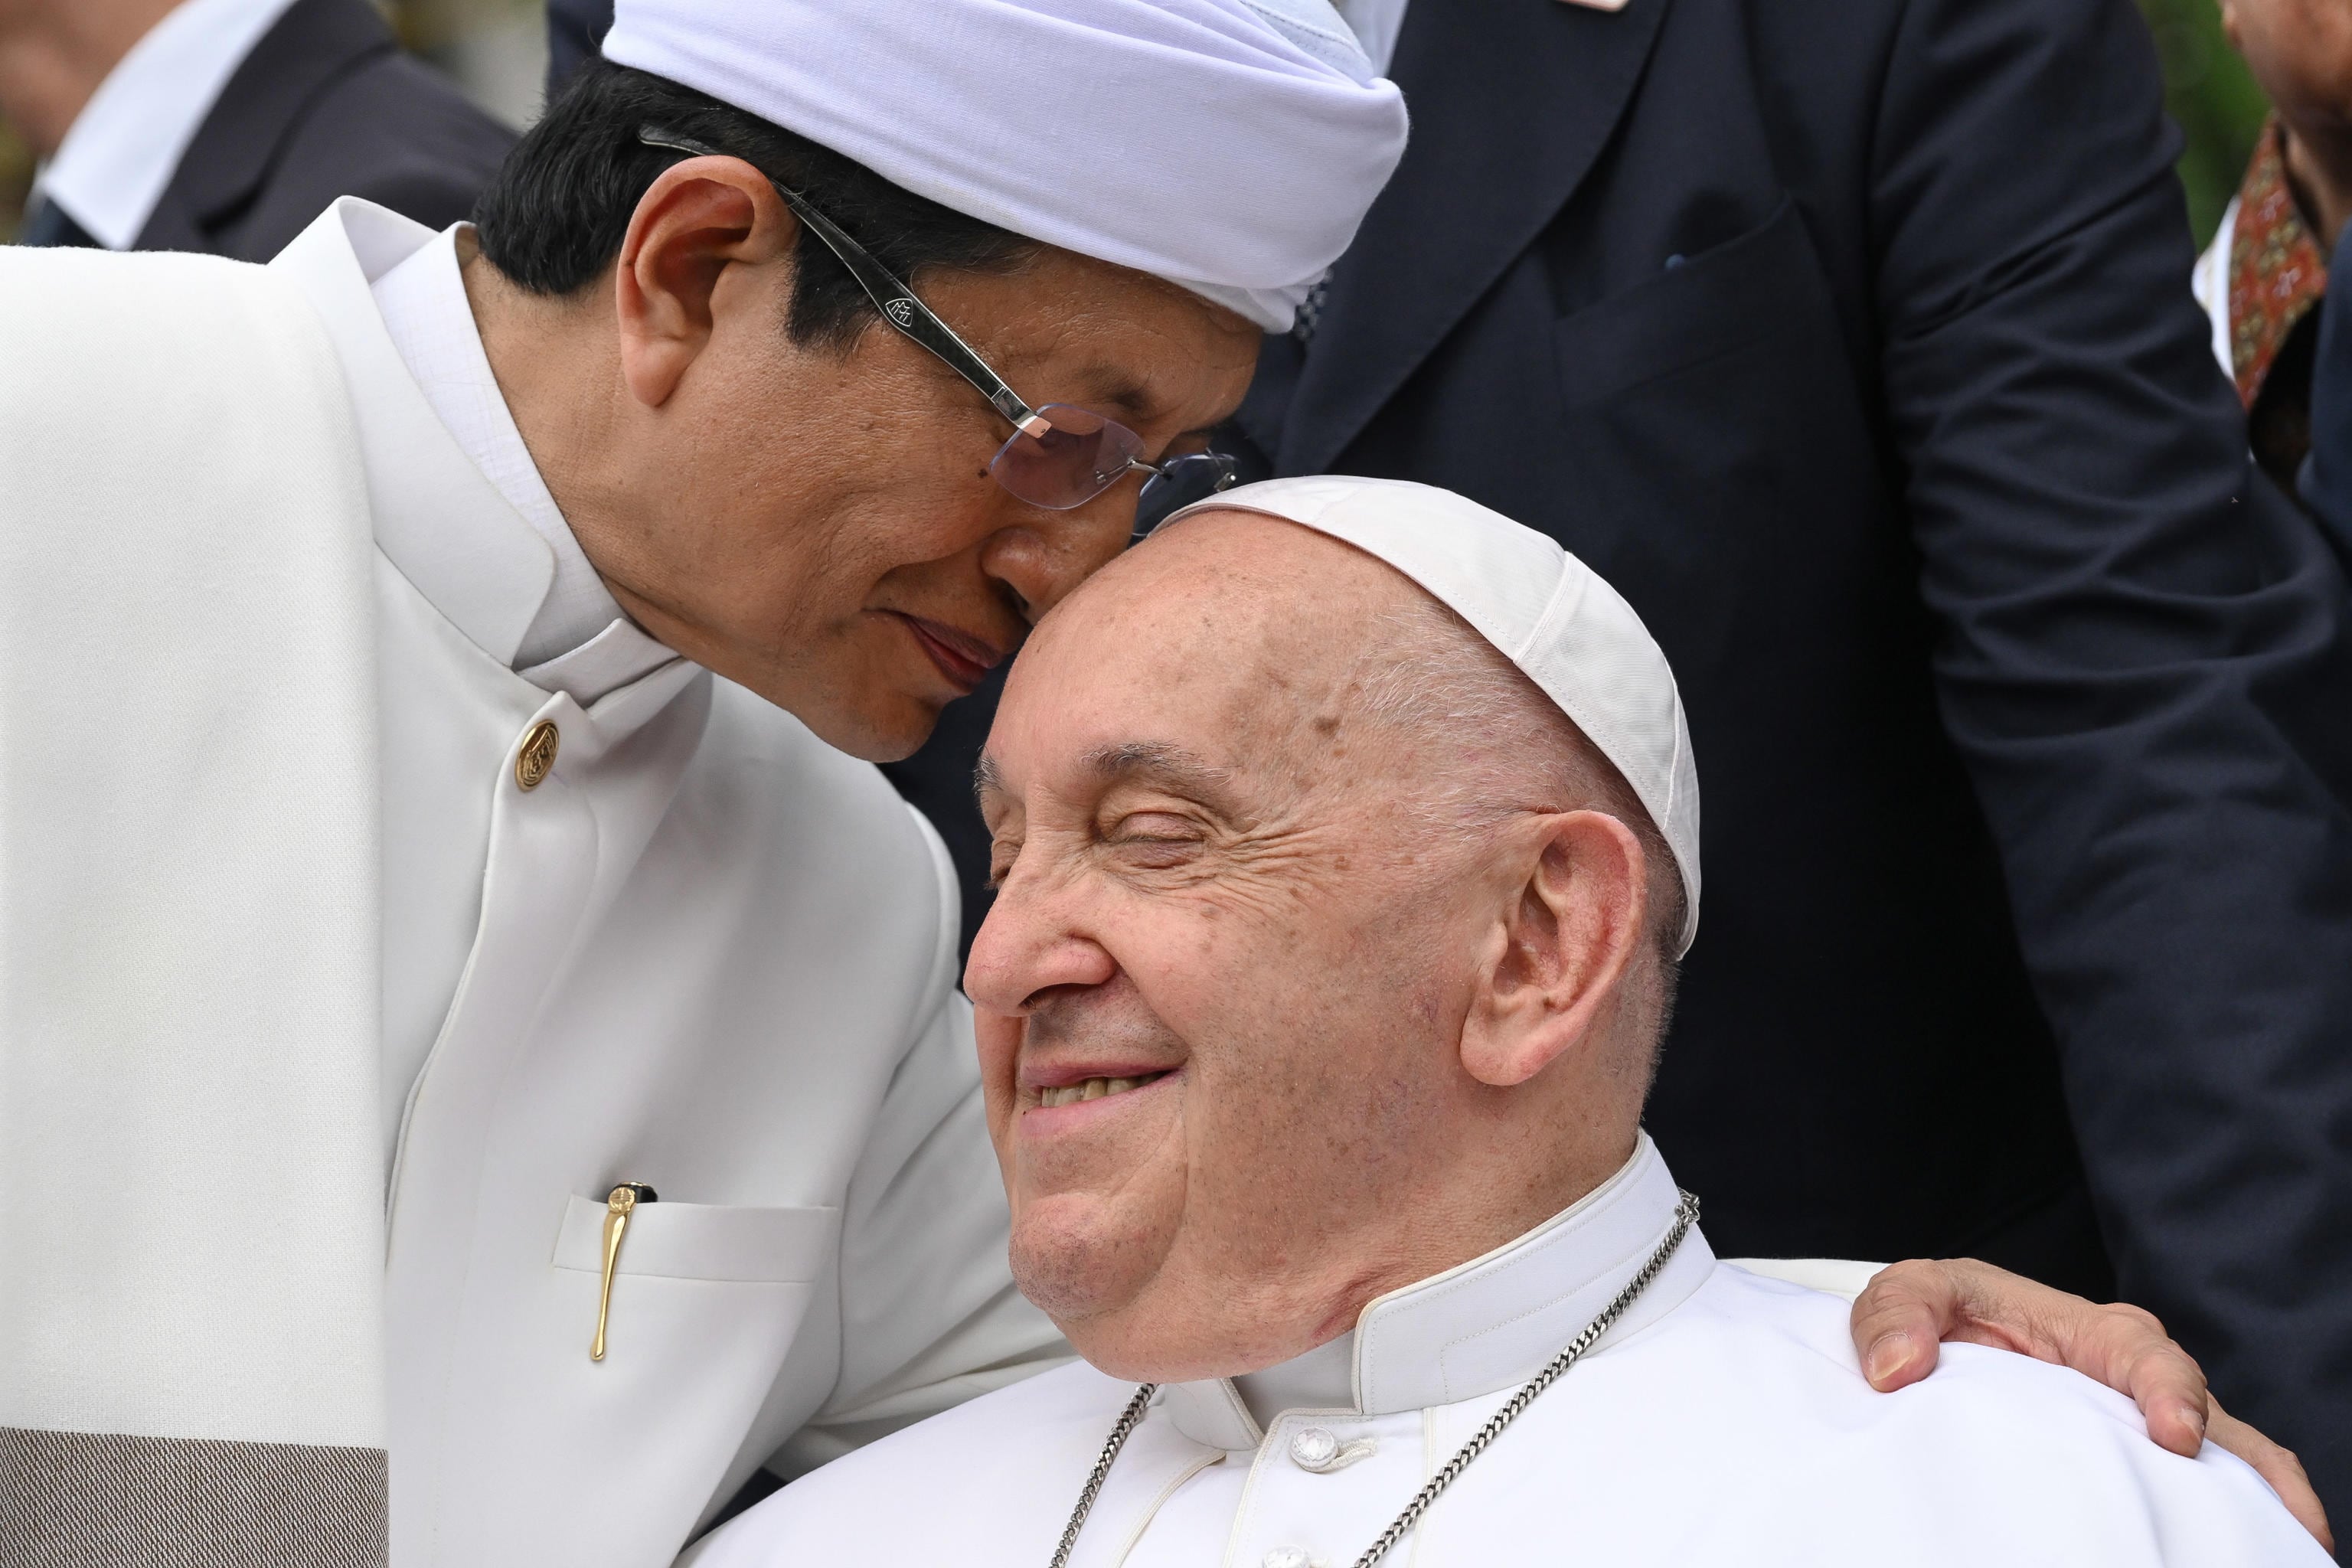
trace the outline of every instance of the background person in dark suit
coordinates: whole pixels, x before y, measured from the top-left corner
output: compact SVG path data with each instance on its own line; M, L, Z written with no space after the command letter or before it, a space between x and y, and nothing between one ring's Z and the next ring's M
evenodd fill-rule
M0 111L47 161L21 242L203 251L267 261L339 195L361 195L438 228L464 217L515 137L439 75L404 54L380 14L362 0L0 0Z
M1678 1149L1727 1252L1765 1255L1975 1254L2070 1289L2141 1302L2205 1361L2221 1396L2300 1453L2338 1518L2352 1503L2352 684L2340 564L2286 500L2251 473L2243 422L2185 284L2193 257L2148 33L2128 0L1630 0L1617 11L1538 0L1426 0L1406 11L1391 68L1414 114L1405 163L1331 278L1313 331L1269 341L1237 435L1256 473L1348 472L1433 482L1548 530L1626 592L1675 663L1706 777L1707 928L1689 961L1648 1124ZM978 700L950 708L929 750L898 769L902 789L952 823L986 714Z

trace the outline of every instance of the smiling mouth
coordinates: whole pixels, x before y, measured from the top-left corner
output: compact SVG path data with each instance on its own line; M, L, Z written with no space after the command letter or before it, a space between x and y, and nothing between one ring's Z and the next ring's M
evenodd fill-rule
M1126 1092L1147 1085L1167 1076L1165 1070L1134 1077L1094 1078L1066 1086L1047 1088L1041 1090L1041 1107L1053 1108Z

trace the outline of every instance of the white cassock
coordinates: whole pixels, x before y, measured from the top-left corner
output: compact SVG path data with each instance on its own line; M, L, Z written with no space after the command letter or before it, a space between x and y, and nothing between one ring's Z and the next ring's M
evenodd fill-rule
M2151 1444L2131 1402L2073 1373L2008 1352L1949 1344L1927 1381L1885 1396L1860 1377L1844 1300L1717 1262L1696 1230L1594 1351L1535 1400L1384 1559L1384 1568L1491 1568L1495 1564L1848 1565L2323 1565L2328 1561L2249 1468L2217 1448L2183 1459ZM1671 1227L1677 1193L1646 1136L1628 1167L1567 1213L1497 1251L1375 1301L1335 1345L1255 1377L1166 1387L1117 1458L1069 1561L1073 1568L1349 1568L1444 1462L1631 1280ZM879 1568L1046 1568L1097 1455L1135 1388L1078 1363L963 1405L809 1475L716 1533L692 1554L693 1568L778 1568L851 1563Z
M0 637L0 728L16 735L0 801L0 1469L30 1510L0 1535L54 1514L72 1562L163 1560L125 1517L86 1521L68 1500L142 1487L140 1508L201 1512L244 1475L297 1487L330 1471L314 1538L275 1562L362 1563L387 1448L394 1563L655 1568L795 1433L803 1461L1015 1377L1066 1347L1009 1286L1002 1192L980 1115L968 1007L955 989L957 897L941 846L873 768L826 747L785 712L673 654L621 618L547 497L487 369L447 237L347 199L263 271L187 257L26 260L10 340L38 368L0 388L12 509L0 540L15 590ZM654 1188L623 1233L604 1361L592 1363L608 1192L622 1181ZM542 725L554 727L544 778L525 758Z

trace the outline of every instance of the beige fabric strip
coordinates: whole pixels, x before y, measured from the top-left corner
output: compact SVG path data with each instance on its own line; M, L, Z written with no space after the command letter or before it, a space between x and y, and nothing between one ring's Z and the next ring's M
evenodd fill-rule
M383 1568L388 1560L386 1455L379 1448L156 1437L0 1427L0 1568Z

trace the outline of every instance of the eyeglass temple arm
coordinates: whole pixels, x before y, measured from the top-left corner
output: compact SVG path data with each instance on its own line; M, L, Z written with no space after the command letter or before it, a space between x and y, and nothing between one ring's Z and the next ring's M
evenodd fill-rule
M959 336L913 295L910 289L857 243L794 191L768 175L771 184L794 213L842 262L888 321L902 333L935 355L975 387L1005 418L1025 433L1041 439L1053 427L1010 388ZM640 131L639 141L646 145L701 156L730 156L693 139L647 126Z

